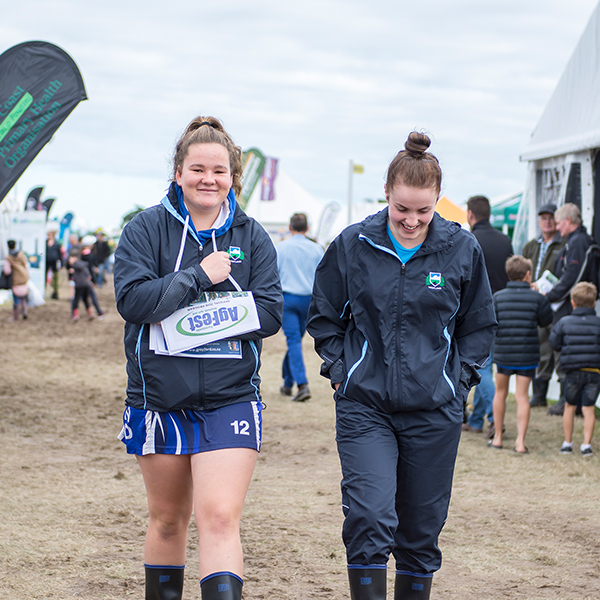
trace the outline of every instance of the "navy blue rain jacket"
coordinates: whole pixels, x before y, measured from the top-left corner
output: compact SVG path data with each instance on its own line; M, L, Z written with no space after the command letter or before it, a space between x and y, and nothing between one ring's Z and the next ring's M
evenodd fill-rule
M198 263L213 249L210 239L203 248L192 231L188 230L180 271L174 272L182 236L184 220L179 213L176 194L173 185L161 203L140 213L124 229L115 254L114 281L118 311L125 320L125 346L128 380L126 404L137 408L164 411L179 409L209 410L228 404L259 399L261 339L275 334L281 326L283 301L274 246L267 233L255 220L250 218L235 204L234 218L230 229L216 239L218 250L229 251L232 257L231 274L242 288L253 292L262 329L235 338L242 340L242 359L200 359L158 355L149 349L149 324L157 322L189 304L205 291L234 291L236 287L228 280L214 286Z
M341 383L337 395L374 407L386 413L417 410L433 410L457 397L464 400L468 389L480 380L477 370L489 356L496 328L492 296L480 245L471 233L435 214L425 241L408 263L402 264L387 234L387 208L360 223L349 227L331 244L317 270L307 329L315 341L315 348L323 360L321 374L330 379L332 384Z
M568 296L573 286L579 281L591 281L589 272L585 273L578 279L579 274L584 263L587 250L593 242L583 224L567 236L565 244L557 256L554 267L553 272L559 279L555 286L545 295L551 304L563 302L556 311L554 318L554 323L564 316L571 313L572 309Z

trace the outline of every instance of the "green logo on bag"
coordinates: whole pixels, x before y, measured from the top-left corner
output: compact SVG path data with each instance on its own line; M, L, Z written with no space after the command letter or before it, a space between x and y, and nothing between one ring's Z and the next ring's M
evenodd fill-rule
M426 279L426 283L429 289L441 289L445 284L444 278L442 277L441 273L430 272Z

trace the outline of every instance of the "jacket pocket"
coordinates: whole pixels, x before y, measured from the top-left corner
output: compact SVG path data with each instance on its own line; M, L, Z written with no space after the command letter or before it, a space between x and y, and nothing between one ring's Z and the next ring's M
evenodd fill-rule
M350 367L347 371L346 379L342 387L342 392L345 394L351 379L355 373L356 370L358 369L365 359L368 349L368 342L366 338L365 338L362 346L360 356Z

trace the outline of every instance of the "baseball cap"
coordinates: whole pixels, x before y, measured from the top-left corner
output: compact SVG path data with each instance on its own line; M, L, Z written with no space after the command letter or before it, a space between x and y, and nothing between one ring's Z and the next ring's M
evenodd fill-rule
M545 214L543 213L548 213L554 215L557 209L556 205L552 203L548 203L540 206L538 210L538 215Z

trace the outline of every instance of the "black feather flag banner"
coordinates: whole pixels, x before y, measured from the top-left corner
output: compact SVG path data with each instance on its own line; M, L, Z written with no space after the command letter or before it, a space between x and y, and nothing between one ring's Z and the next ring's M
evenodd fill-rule
M0 203L17 180L80 101L87 99L82 77L76 64L66 52L57 46L44 41L30 41L13 46L0 55Z

